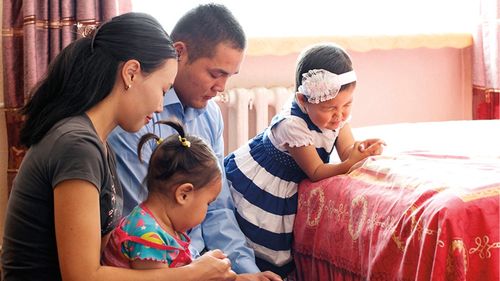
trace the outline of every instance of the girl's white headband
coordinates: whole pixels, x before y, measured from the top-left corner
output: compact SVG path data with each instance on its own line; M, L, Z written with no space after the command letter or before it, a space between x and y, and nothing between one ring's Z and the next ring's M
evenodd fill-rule
M309 71L306 73L302 74L302 82L298 89L299 92L306 96L309 103L318 103L335 98L342 86L356 81L356 75L354 70L340 74L340 75L335 74L323 69L314 69Z

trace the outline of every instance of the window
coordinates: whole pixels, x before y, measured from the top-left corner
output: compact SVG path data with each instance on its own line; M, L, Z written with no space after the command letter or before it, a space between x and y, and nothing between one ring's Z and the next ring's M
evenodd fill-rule
M241 23L248 37L287 37L310 36L361 35L395 34L450 33L472 33L479 8L477 0L331 0L286 1L270 0L255 0L251 1L231 0L219 0L214 2L226 5ZM149 13L158 19L167 31L171 31L178 18L190 9L203 2L188 0L179 1L149 0L132 0L134 11Z

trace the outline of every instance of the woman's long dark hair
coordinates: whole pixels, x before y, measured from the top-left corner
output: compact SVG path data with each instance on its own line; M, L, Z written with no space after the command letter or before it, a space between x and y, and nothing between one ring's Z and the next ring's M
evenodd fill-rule
M195 136L185 134L185 131L181 123L175 120L168 120L164 121L158 121L157 123L170 126L175 129L178 133L170 136L165 140L161 140L157 135L150 133L143 135L140 140L138 146L138 152L139 160L142 161L141 155L141 151L144 144L152 139L156 140L159 144L154 150L151 156L148 167L148 172L145 180L149 192L160 192L163 194L170 192L170 187L184 183L191 183L197 189L205 186L221 176L221 172L218 165L217 159L208 145L201 139Z
M166 60L177 57L172 40L156 19L147 14L139 13L128 13L115 17L109 21L104 23L90 35L76 40L63 49L51 63L45 77L31 90L31 98L23 108L22 113L26 116L26 121L20 133L20 142L28 147L40 141L55 123L67 117L79 115L91 108L105 98L112 90L121 64L131 59L135 59L140 62L142 71L147 75L163 65Z

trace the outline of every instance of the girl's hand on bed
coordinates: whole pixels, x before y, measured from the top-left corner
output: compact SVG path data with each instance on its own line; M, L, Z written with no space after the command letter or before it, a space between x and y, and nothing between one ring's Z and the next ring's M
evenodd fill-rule
M345 161L349 168L360 161L366 158L370 155L366 148L362 147L362 142L354 142L352 148L349 153L347 160Z
M360 143L358 147L358 150L362 153L368 156L374 155L378 155L382 154L383 150L383 146L385 146L386 145L384 141L380 139L368 139L361 142Z
M348 166L348 170L351 170L354 165L365 159L370 156L375 155L380 155L383 150L383 146L386 143L379 139L369 139L359 142L354 142L352 149L351 149L347 160L345 161Z

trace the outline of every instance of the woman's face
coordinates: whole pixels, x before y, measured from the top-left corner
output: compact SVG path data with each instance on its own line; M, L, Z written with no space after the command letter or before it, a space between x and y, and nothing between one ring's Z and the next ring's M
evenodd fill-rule
M177 59L167 59L163 65L152 73L146 75L144 72L140 71L133 79L129 89L124 92L125 97L119 105L121 114L118 119L118 123L125 131L136 132L146 124L151 121L154 112L161 112L163 109L163 99L164 95L172 86L177 73Z

